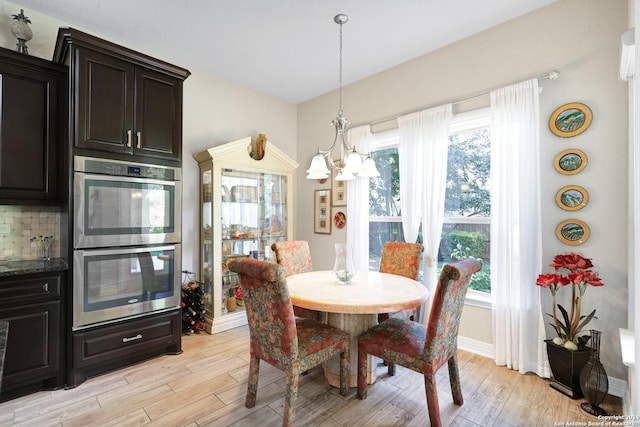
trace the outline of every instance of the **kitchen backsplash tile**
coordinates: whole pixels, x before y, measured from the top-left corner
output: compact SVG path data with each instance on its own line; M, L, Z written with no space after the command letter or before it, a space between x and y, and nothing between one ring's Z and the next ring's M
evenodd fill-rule
M7 260L28 260L37 258L36 244L29 240L34 236L46 235L55 237L52 247L52 257L60 257L60 213L58 207L47 207L0 205L0 225L9 225L9 234L0 233L0 259Z

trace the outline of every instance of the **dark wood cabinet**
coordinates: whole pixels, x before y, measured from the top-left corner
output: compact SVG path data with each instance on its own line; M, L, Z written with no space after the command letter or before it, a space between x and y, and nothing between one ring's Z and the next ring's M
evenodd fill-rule
M164 354L178 354L182 353L181 346L182 321L180 308L171 311L150 315L136 319L131 319L121 322L75 332L72 341L72 364L68 381L69 386L76 386L83 382L87 377L125 366L152 357Z
M181 161L182 133L182 89L184 79L189 75L188 71L70 28L63 28L59 31L54 58L58 62L68 64L70 68L70 84L72 120L70 130L74 148L81 154L88 154L92 151L114 154L114 158L131 160L131 156L140 156L142 161L156 163Z
M1 400L41 389L57 388L65 384L62 350L64 344L63 321L63 304L62 300L64 281L64 273L46 273L0 278L0 320L9 321L9 330L3 371Z
M0 201L4 204L55 204L60 202L60 187L58 181L61 167L63 136L65 114L67 67L48 61L0 48L0 95L1 99L0 120Z

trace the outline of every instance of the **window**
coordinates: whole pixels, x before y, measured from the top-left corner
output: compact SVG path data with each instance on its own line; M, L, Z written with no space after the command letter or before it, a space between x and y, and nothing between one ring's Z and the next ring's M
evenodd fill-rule
M439 265L470 256L482 258L484 262L483 270L473 275L469 296L487 301L490 290L490 256L489 252L490 232L490 141L488 108L467 113L457 114L451 126L448 159L447 184L445 199L445 215L439 251ZM381 175L370 180L369 211L370 219L369 223L370 271L379 269L382 246L386 241L403 241L399 193L398 130L393 130L373 135L371 154Z

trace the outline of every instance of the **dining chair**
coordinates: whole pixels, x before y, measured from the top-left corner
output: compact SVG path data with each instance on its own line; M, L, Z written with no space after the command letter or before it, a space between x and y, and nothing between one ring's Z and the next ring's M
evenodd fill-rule
M454 404L463 405L463 399L457 362L457 344L459 324L467 290L471 276L482 268L482 261L470 258L451 264L444 265L440 274L427 325L404 319L390 318L361 334L358 339L358 360L357 397L365 400L367 396L367 355L370 354L423 374L424 378L427 404L431 426L442 426L441 422L436 384L436 373L447 362Z
M395 242L386 242L383 246L379 270L380 272L400 275L418 281L420 269L420 258L424 249L423 245L417 243ZM379 323L391 317L414 320L417 311L416 307L398 312L377 314Z
M308 241L299 240L297 241L283 241L272 243L271 248L276 256L276 262L282 267L284 275L286 276L313 271L312 261ZM318 321L322 321L323 314L319 311L299 307L294 305L294 312L297 317L309 318Z
M395 242L386 242L383 246L379 270L380 272L400 275L418 281L420 269L420 257L424 249L423 245L417 243ZM391 317L409 320L414 320L417 313L416 307L392 313L378 313L378 324ZM392 376L395 375L395 365L385 360L384 364L388 366L388 374Z
M250 408L255 406L258 384L260 359L285 372L286 390L284 403L283 426L294 426L295 408L300 373L316 366L336 355L340 354L340 394L346 396L348 392L349 364L349 334L331 326L306 318L295 318L283 268L277 264L250 258L237 258L229 261L228 268L238 274L244 298L250 334L250 364L245 406Z

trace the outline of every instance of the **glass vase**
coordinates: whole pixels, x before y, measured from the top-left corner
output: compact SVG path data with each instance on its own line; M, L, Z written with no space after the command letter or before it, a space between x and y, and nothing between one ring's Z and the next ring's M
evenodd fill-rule
M342 243L335 243L335 259L333 271L337 278L339 284L348 284L354 275L354 265L353 263L352 248Z
M589 359L580 373L580 385L586 402L582 403L581 407L584 411L596 416L608 414L599 406L607 396L608 390L608 378L605 370L600 361L600 338L601 332L596 330L590 330L591 351Z

